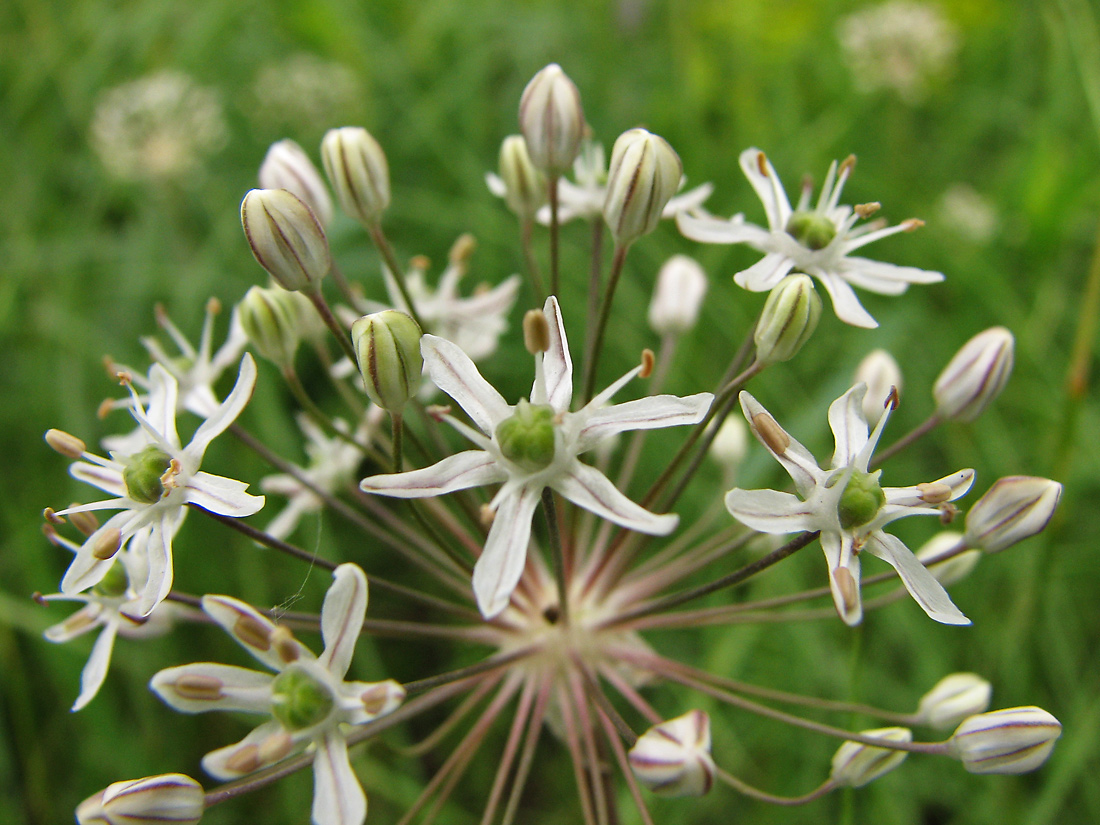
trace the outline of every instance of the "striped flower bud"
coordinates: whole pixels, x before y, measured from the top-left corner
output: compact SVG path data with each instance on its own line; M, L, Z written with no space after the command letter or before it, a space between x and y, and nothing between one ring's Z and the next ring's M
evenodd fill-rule
M550 64L538 72L526 86L520 100L519 123L531 160L536 167L549 176L556 177L568 170L578 153L584 132L585 122L579 91L558 64Z
M894 769L907 757L908 751L876 747L853 741L845 741L833 756L830 779L839 786L861 787ZM859 734L888 742L910 743L913 735L909 729L901 727L886 728L863 731Z
M882 414L886 403L894 389L900 394L902 387L902 378L900 369L895 359L885 349L876 349L867 355L856 368L853 383L865 383L868 388L863 401L863 410L865 419L870 422L876 422Z
M670 796L703 796L712 786L716 769L710 754L711 742L708 715L700 710L693 710L684 715L656 725L640 736L627 757L635 775L642 784L659 794Z
M937 405L937 413L941 418L968 421L975 419L1002 390L1012 370L1014 359L1014 339L1012 333L1004 327L993 327L978 334L965 344L951 360L938 377L933 388L933 395Z
M333 216L333 205L326 186L318 170L298 143L288 138L271 145L259 170L259 182L262 189L285 189L295 195L309 207L323 227L330 226Z
M707 277L701 266L693 259L684 255L675 255L663 264L658 274L656 286L648 313L649 326L661 336L686 333L695 325L708 285Z
M815 330L822 311L822 303L809 276L804 274L786 276L769 294L754 332L757 362L761 364L771 364L789 360L797 354Z
M992 686L988 681L973 673L955 673L942 679L927 693L920 700L916 714L920 724L924 724L937 729L949 729L955 727L967 718L982 713L988 709L991 700Z
M202 786L190 777L180 774L167 774L114 783L81 803L76 810L77 821L82 825L193 825L201 820L204 810L204 792Z
M967 513L965 539L969 545L990 552L997 552L1042 531L1050 521L1058 504L1062 490L1060 483L1044 478L1021 476L1009 476L997 480Z
M248 242L257 261L286 290L313 290L319 288L319 282L331 268L332 260L326 236L316 216L303 201L285 189L254 189L247 193L241 204L241 220Z
M380 145L366 130L360 127L343 127L328 131L322 140L321 149L323 167L343 210L367 226L376 225L390 202L390 185L387 159Z
M359 367L367 394L375 404L391 413L400 413L406 403L416 392L419 386L423 364L420 348L421 329L413 318L398 310L387 310L359 318L352 326L351 332Z
M1062 731L1061 723L1049 713L1037 707L1029 706L992 711L968 718L957 728L949 741L950 754L961 761L968 772L983 774L1017 774L1029 772L1038 768L1046 761Z
M678 155L664 139L643 129L638 128L622 133L613 146L607 184L607 193L603 208L604 217L619 246L626 245L655 229L668 202L678 190L682 176L682 164Z
M238 320L252 348L261 356L284 368L292 364L300 339L300 314L296 295L277 288L265 288L254 286L248 290L236 308Z
M968 576L976 566L982 555L980 550L968 549L941 561L935 561L938 557L955 548L963 541L963 534L952 531L945 531L938 534L924 544L915 554L918 560L925 564L929 571L944 587L948 587Z
M520 135L510 135L502 142L499 158L499 174L504 186L504 199L509 208L521 218L532 219L540 208L546 203L548 195L546 178L534 165L529 154L525 139Z

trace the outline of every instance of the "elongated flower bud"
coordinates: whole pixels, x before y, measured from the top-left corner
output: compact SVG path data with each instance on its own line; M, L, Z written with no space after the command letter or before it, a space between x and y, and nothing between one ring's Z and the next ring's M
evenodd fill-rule
M309 207L323 227L330 226L333 216L333 205L326 186L318 170L298 143L288 138L273 144L268 150L259 171L259 182L262 189L285 189L295 195Z
M700 710L693 710L684 715L658 724L641 735L627 756L635 775L642 784L659 794L670 796L702 796L711 789L716 769L710 753L711 741L708 715Z
M853 383L864 383L868 386L863 402L863 409L865 420L875 423L882 414L886 402L894 389L900 394L902 387L902 378L900 369L895 359L886 350L878 349L868 354L859 364L855 372Z
M1012 370L1014 359L1014 339L1012 333L1004 327L993 327L980 333L967 342L951 360L936 380L933 390L938 415L942 418L969 421L977 417L1002 390Z
M257 261L286 290L312 290L319 287L319 282L331 268L332 260L326 236L317 218L303 201L285 189L254 189L247 193L241 205L241 220L248 242Z
M75 812L80 825L176 825L193 825L201 820L204 810L204 794L202 786L190 777L180 774L168 774L115 783L82 802Z
M351 332L359 367L367 394L375 404L391 413L399 413L419 387L423 363L420 347L421 329L413 318L398 310L387 310L359 318L352 326Z
M997 552L1042 531L1050 521L1058 504L1063 485L1049 479L1024 476L1009 476L997 480L967 513L965 538L968 544L989 552Z
M648 313L648 320L651 328L660 335L681 334L691 329L696 323L701 304L708 286L708 280L701 266L693 259L684 255L675 255L663 264L658 274L657 283Z
M754 333L757 350L756 361L762 364L771 364L789 360L796 355L815 330L822 311L822 303L809 276L802 274L786 276L769 294Z
M958 727L949 741L951 754L961 760L966 770L972 773L1017 774L1029 772L1038 768L1046 761L1062 731L1061 723L1051 714L1037 707L1029 706L989 712L968 718Z
M982 713L988 709L991 700L992 686L988 681L973 673L956 673L948 676L938 682L931 690L922 697L918 706L917 716L921 723L939 729L949 729L955 727L967 718Z
M520 100L519 123L531 160L537 168L552 177L559 176L568 169L578 154L585 127L585 122L579 91L558 64L550 64L538 72L526 86Z
M746 454L748 443L748 429L742 418L730 416L723 422L710 446L709 455L720 464L732 471L740 465Z
M682 164L678 155L664 139L643 129L638 128L622 133L613 146L603 215L619 246L625 245L650 232L657 226L664 208L677 191L682 177Z
M499 159L499 173L504 185L504 199L509 208L522 218L531 219L547 200L548 193L546 178L534 165L529 154L525 139L520 135L510 135L502 142Z
M268 289L254 286L248 290L236 308L238 320L252 348L261 356L284 368L292 364L299 343L300 314L296 295L277 288Z
M944 587L948 587L969 575L980 561L982 554L980 550L969 549L938 562L934 560L963 541L963 534L952 531L944 531L935 536L923 545L915 554L918 560L925 564L929 571Z
M322 140L321 149L323 167L344 212L368 226L377 224L390 202L390 185L387 159L380 145L366 130L360 127L343 127L328 131Z
M908 755L908 751L876 747L853 741L845 741L833 757L830 778L839 786L861 787L897 767ZM880 729L861 731L861 735L880 739L886 742L897 742L908 743L912 741L912 732L908 729L900 726Z

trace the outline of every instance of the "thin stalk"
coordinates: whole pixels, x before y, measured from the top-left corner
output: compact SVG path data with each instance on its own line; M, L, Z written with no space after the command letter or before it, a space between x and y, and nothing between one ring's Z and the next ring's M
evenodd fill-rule
M295 558L330 571L334 571L338 565L307 551L276 538L234 517L218 514L193 504L188 504L192 509L200 512L215 520L230 527L256 542Z
M559 198L558 187L560 176L554 175L548 178L548 197L551 215L550 228L550 286L552 295L558 295L560 287L559 264L559 236L560 232L559 209Z
M622 272L629 244L623 245L616 243L607 288L601 302L599 315L591 339L590 345L586 346L583 402L587 403L593 396L598 362L616 288Z
M720 768L716 768L716 774L720 780L744 795L763 802L784 806L796 806L806 804L821 798L839 787L831 780L827 780L815 790L798 797L784 797L771 794L752 786Z
M549 487L545 487L542 494L542 502L548 530L551 549L552 563L559 596L559 602L560 620L564 626L568 626L570 617L569 610L568 584L566 579L565 562L553 490Z
M519 749L535 697L536 683L533 679L528 679L521 694L497 769L486 806L481 821L481 825L491 825L504 790L505 785Z
M535 651L535 647L527 647L501 656L493 657L484 661L436 676L410 682L403 684L407 695L416 695L452 682L465 680L471 677L503 668L521 659L530 655Z
M512 787L500 825L510 825L514 821L533 761L535 751L545 718L552 683L549 678L544 678L529 725L527 736L513 782Z
M397 260L393 250L383 231L380 223L376 221L366 227L372 241L382 258L385 265L392 274L410 315L424 331L425 326L418 313L415 305L407 288L405 272Z
M526 271L531 284L532 290L536 298L537 305L541 305L545 299L545 290L537 261L535 257L532 242L534 222L530 217L520 218L521 242Z
M281 371L292 393L305 410L308 416L328 434L337 438L357 448L365 455L378 455L378 452L367 445L361 444L349 433L343 431L336 427L333 421L310 397L293 367L289 364Z
M334 261L330 270L332 278L345 301L358 312L362 311L361 300L362 302L362 296L356 293L351 287L345 275Z
M319 289L309 292L302 293L311 301L325 324L334 335L346 355L351 359L353 363L357 363L357 357L348 333L340 324L333 314Z
M398 473L402 472L403 464L403 418L401 412L390 412L391 419L393 466L393 472Z
M644 825L654 825L654 821L646 805L636 778L629 764L625 750L622 742L616 734L616 729L613 725L613 720L608 718L607 714L600 708L597 713L604 728L606 738L615 754L617 763L627 783L632 799Z
M586 365L592 342L592 335L599 310L600 302L603 259L603 231L604 223L601 216L592 220L592 235L590 267L586 309L585 340L584 356Z
M877 452L870 462L869 468L872 469L898 453L928 433L941 423L942 419L934 412L928 419L887 447Z
M561 710L567 745L570 755L585 825L596 825L596 817L593 805L593 793L589 787L587 775L584 770L584 758L579 738L579 728L565 684L558 684L558 704Z

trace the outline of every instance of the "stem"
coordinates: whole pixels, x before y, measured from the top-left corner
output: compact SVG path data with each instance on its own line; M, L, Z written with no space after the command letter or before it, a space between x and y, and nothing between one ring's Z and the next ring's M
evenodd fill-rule
M416 307L407 288L404 270L397 261L394 252L383 231L378 221L366 227L373 243L383 259L384 264L391 272L411 316L424 331L424 324L417 312Z
M585 359L585 374L583 399L585 403L593 397L596 377L596 369L602 348L604 335L609 318L615 290L622 272L629 244L621 245L616 242L607 288L601 303L599 316L591 340L591 346L586 348Z
M545 299L545 291L537 261L535 257L532 245L532 235L534 224L533 218L528 217L520 219L521 235L521 244L527 273L538 305L542 304Z
M564 556L553 492L550 487L544 487L542 494L542 501L548 529L554 574L559 596L560 620L564 626L569 626L569 610L568 587L566 579Z
M337 428L332 420L309 396L292 365L287 365L283 370L283 375L292 393L305 410L308 416L329 435L336 437L360 450L364 454L376 455L377 451L373 450L366 445L360 444L352 435Z
M744 795L760 801L783 806L796 806L815 801L833 791L838 787L832 780L827 780L816 789L804 795L797 797L783 797L774 795L761 790L728 773L720 768L716 768L716 774L720 780Z
M193 503L188 503L190 507L236 530L254 541L270 548L333 572L338 565L307 551L276 538L231 516L221 515L205 509Z
M333 261L330 272L335 283L341 295L348 303L353 308L358 312L362 312L361 305L362 296L355 293L341 269Z
M559 208L558 185L560 176L555 175L548 178L548 197L551 215L550 227L550 255L551 277L551 294L557 296L560 288L559 269Z
M877 453L870 462L869 468L873 469L883 462L901 451L938 426L943 420L934 412L928 419L892 444Z
M358 363L356 354L351 342L347 331L343 329L331 311L321 292L317 290L303 293L312 303L328 328L333 333L344 352L354 363Z
M392 435L393 472L398 473L402 472L403 458L403 418L400 412L391 413Z
M416 695L441 686L505 667L520 659L530 655L536 648L527 647L502 656L493 658L443 674L403 684L407 695Z

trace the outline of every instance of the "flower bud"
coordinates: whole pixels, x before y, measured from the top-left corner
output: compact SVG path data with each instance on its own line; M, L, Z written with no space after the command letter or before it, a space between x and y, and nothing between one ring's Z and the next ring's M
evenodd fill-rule
M731 415L723 422L710 446L709 453L717 461L724 466L732 470L739 466L746 454L748 433L746 425L742 419Z
M499 160L499 174L504 186L504 199L509 208L519 216L526 219L532 219L540 207L546 203L548 195L547 182L544 175L535 167L528 152L526 143L522 135L512 135L505 138L501 146Z
M331 268L332 260L326 236L316 216L303 201L285 189L255 189L247 193L241 204L241 220L248 241L256 260L286 290L310 290L319 288L319 282Z
M662 266L658 274L657 283L648 313L649 326L660 335L681 334L688 331L695 325L703 298L708 286L707 278L701 266L693 259L684 255L675 255Z
M549 176L557 177L568 169L578 154L585 127L584 115L578 90L558 64L550 64L538 72L526 86L520 100L519 123L530 158L534 165Z
M323 167L344 211L367 226L377 224L390 202L390 186L387 160L381 146L366 130L360 127L343 127L328 131L322 140L321 151Z
M949 729L955 727L968 717L980 714L987 710L991 701L992 685L988 681L973 673L956 673L948 676L938 682L932 689L921 698L916 715L920 723L939 729Z
M204 812L204 794L202 786L190 777L180 774L167 774L134 780L114 783L81 803L76 810L76 817L80 825L162 825L169 823L175 825L192 825L199 822Z
M300 145L288 138L271 145L259 170L259 182L262 189L285 189L303 201L312 211L322 227L330 226L333 216L333 205L326 186L317 169Z
M965 539L969 545L990 552L997 552L1042 531L1052 518L1062 491L1062 484L1048 479L1024 476L1009 476L997 480L967 513Z
M804 274L786 276L769 294L754 332L754 338L757 348L756 359L759 364L771 364L789 360L796 355L815 330L822 311L822 303L809 276Z
M862 406L865 419L870 422L877 422L893 389L900 393L902 386L902 376L897 362L886 350L876 349L870 353L860 362L855 372L853 384L864 382L867 387Z
M618 245L626 245L655 229L668 202L678 190L682 176L682 164L677 154L664 139L643 129L637 128L622 133L613 146L603 213Z
M708 715L700 710L693 710L684 715L656 725L640 736L627 757L635 775L642 784L659 794L670 796L702 796L711 789L716 771L710 752L711 742Z
M968 421L975 419L1002 390L1012 370L1014 357L1014 339L1011 332L1003 327L993 327L978 334L965 344L951 360L938 377L933 388L933 395L937 405L937 413L941 418Z
M399 413L419 387L423 363L420 347L421 329L411 316L396 310L387 310L359 318L352 326L351 332L359 367L367 394L375 404L391 413Z
M981 550L968 549L939 562L933 560L956 547L964 540L962 534L952 531L945 531L938 534L924 544L915 554L917 559L925 564L930 573L945 587L949 587L969 575L981 559Z
M254 286L248 290L236 308L238 320L252 348L261 356L284 368L291 365L300 339L299 331L300 319L298 303L293 294L277 288L265 288Z
M908 755L908 751L876 747L853 741L845 741L833 756L830 778L838 786L861 787L897 767ZM912 734L909 729L901 727L891 727L864 731L860 731L860 735L880 739L886 742L897 742L908 743L912 741Z
M961 760L966 770L972 773L1018 774L1035 770L1045 762L1052 750L1054 741L1060 737L1062 729L1060 722L1049 713L1037 707L1030 706L1007 709L985 713L966 719L956 730L949 741L950 754Z

